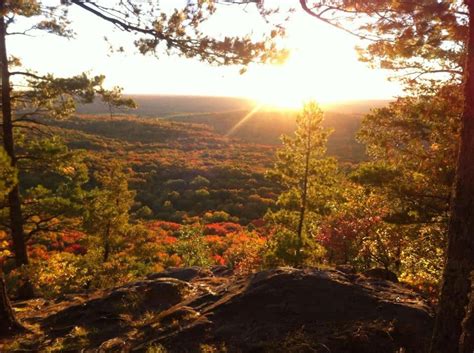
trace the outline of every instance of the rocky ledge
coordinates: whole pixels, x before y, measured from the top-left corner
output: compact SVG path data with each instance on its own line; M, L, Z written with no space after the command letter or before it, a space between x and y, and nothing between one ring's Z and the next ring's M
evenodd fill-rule
M428 345L433 322L431 310L419 295L394 282L333 270L281 268L244 276L235 275L223 266L209 270L197 268L175 269L150 275L148 279L105 291L67 297L63 301L54 303L41 300L18 303L21 319L42 333L32 333L17 340L24 343L14 345L23 351L100 352L264 352L379 353L424 352Z

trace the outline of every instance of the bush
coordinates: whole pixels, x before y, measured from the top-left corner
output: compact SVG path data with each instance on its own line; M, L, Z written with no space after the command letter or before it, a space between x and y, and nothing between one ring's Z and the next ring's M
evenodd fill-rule
M180 233L178 240L172 247L172 251L181 258L185 267L192 266L208 267L212 265L213 261L210 249L208 245L202 236L202 230L200 227L192 226L183 226Z
M264 249L266 239L253 232L239 232L227 234L224 240L225 248L222 257L226 265L232 268L239 273L248 273L259 269L262 264L262 256Z
M301 254L297 254L298 244L298 238L296 233L285 228L282 228L275 231L271 236L267 242L263 260L265 267L290 266L316 266L322 263L325 253L324 248L316 242L316 240L305 235L303 237L303 246L301 250Z
M31 279L40 295L45 297L50 298L66 293L76 292L84 289L91 278L88 270L84 265L82 256L67 252L51 253L47 260L33 260L29 268Z

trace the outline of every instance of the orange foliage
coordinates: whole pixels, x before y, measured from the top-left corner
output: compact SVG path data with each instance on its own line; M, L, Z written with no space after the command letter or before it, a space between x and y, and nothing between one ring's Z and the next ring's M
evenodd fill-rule
M242 226L238 224L230 222L221 222L219 223L213 223L205 225L204 230L204 234L207 235L215 235L224 236L230 233L232 233L237 232L242 230Z

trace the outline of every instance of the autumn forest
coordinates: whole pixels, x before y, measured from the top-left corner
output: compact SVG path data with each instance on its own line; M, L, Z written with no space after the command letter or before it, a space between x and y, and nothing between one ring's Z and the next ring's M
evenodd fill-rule
M474 347L474 4L471 0L373 1L278 1L242 0L164 1L0 0L1 123L0 146L0 352L294 352L473 353ZM89 19L107 32L91 34L108 47L103 59L113 71L115 56L121 56L118 76L109 77L94 70L66 75L57 63L53 73L36 69L67 54L57 48L40 53L15 43L26 38L32 46L54 37L75 45ZM356 58L343 82L336 81L344 55L341 48L314 80L305 50L330 51L304 31L293 30L301 20L347 39ZM159 88L183 87L183 92L135 94L125 72L141 69L124 63L129 57L163 69ZM396 94L383 94L387 78L398 85ZM64 69L92 59L85 54L75 62L64 62ZM369 72L386 74L378 87ZM324 85L341 96L324 97ZM224 32L229 17L240 23ZM247 95L235 98L240 81ZM222 95L205 93L216 84ZM189 66L186 83L178 77ZM357 81L358 69L368 82Z

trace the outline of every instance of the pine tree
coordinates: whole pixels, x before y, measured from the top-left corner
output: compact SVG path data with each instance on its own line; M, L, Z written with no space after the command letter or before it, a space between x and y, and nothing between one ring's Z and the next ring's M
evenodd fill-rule
M280 183L284 191L280 196L277 204L281 209L275 213L270 212L268 216L277 224L282 225L296 235L295 252L295 265L302 265L304 255L303 251L310 228L308 218L328 212L328 201L333 197L331 188L334 184L337 171L337 165L335 159L326 157L326 144L330 131L321 126L323 119L323 112L315 102L308 102L304 107L302 111L297 117L297 127L293 137L283 136L283 147L277 151L277 160L273 169L268 172L269 176Z
M23 330L22 326L16 319L8 297L2 269L0 267L0 337L6 335L12 334L14 332ZM8 191L15 183L16 174L12 167L8 157L1 146L0 149L0 202L4 202L5 196L8 192Z
M106 170L95 173L95 178L100 186L91 191L86 200L84 220L85 230L94 237L102 251L102 261L107 262L113 254L124 242L130 227L129 220L129 214L134 198L134 192L128 190L128 177L124 170L124 166L116 162L108 166Z

